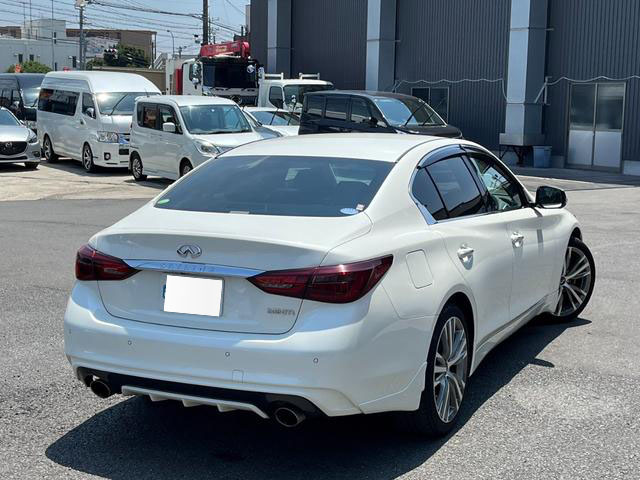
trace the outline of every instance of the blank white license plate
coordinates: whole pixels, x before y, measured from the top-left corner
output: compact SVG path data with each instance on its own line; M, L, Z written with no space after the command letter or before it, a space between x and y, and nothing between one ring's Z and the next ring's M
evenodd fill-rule
M167 312L218 317L221 315L222 303L223 279L216 279L189 277L183 276L167 275L164 296L164 311Z

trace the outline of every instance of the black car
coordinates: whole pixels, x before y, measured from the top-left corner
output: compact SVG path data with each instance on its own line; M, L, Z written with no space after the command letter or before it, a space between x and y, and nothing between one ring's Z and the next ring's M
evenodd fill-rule
M330 90L320 92L306 93L300 123L299 134L350 132L378 132L420 134L456 138L463 138L459 129L446 123L429 105L419 98L407 95L385 92Z
M21 74L7 73L5 74L0 74L0 107L4 107L10 110L18 119L23 121L28 126L34 130L36 129L36 119L38 98L41 84L45 75L43 74L19 73Z

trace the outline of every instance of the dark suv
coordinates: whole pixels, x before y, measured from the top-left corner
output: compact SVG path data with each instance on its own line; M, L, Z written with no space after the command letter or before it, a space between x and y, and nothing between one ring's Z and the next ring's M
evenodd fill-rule
M36 129L36 121L37 105L40 87L45 75L41 74L20 73L20 74L6 73L0 75L0 107L4 107L10 110L19 120L23 121L29 127L35 131Z
M463 138L459 129L446 123L429 105L419 98L407 95L385 92L331 90L327 91L309 93L305 95L299 130L299 134L348 132L373 132L402 133L431 135L454 138Z

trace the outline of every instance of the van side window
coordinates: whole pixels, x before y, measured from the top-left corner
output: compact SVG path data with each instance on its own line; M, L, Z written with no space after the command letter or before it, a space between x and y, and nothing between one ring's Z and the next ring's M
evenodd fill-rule
M82 113L88 116L87 111L89 108L93 109L93 113L92 117L95 118L96 112L94 103L92 95L88 93L83 93L82 98Z
M340 96L328 96L326 101L325 118L329 119L340 120L346 120L347 116L348 98Z
M322 116L324 105L324 96L308 96L306 102L307 100L307 113L309 117L316 118L321 118Z
M3 107L8 108L11 104L11 90L7 88L4 88L0 93L0 107Z
M176 133L181 133L180 126L177 117L173 108L169 106L163 105L159 105L158 108L160 118L160 122L158 122L158 129L162 131L162 125L165 123L172 123L176 125Z
M420 168L417 172L414 179L412 187L412 194L417 201L426 208L435 220L442 220L447 218L447 213L445 209L441 198L430 176L425 168Z
M278 108L283 108L283 97L282 88L277 86L271 86L269 92L269 100L272 104Z
M68 116L73 116L75 113L78 101L79 95L77 92L66 91L62 90L56 90L42 89L39 104L39 109L45 111Z
M366 100L361 98L351 98L351 121L355 123L369 123L371 120L371 114L369 110L368 104Z

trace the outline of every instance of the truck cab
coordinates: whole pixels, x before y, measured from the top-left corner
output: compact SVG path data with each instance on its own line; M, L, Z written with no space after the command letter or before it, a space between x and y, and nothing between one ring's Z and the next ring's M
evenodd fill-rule
M257 107L263 107L281 109L286 109L292 111L300 111L302 107L305 93L327 90L333 90L335 86L330 82L321 80L319 74L299 74L298 79L285 79L283 73L276 74L260 73L259 78L259 85Z

